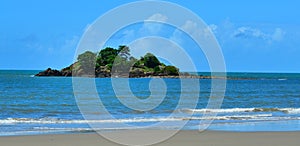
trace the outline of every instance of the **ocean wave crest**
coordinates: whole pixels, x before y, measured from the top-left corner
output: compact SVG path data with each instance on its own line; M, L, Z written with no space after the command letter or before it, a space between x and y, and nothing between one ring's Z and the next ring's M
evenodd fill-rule
M282 112L290 114L300 114L300 108L232 108L230 109L182 109L179 111L186 113L219 113L234 113L251 112Z
M245 114L241 115L239 114L235 114L237 115L233 115L211 116L196 116L188 117L190 116L184 117L164 117L142 118L136 118L120 119L116 119L84 120L77 120L55 119L44 119L18 118L14 118L0 119L0 124L80 124L97 123L101 124L102 123L110 124L117 123L137 123L158 122L174 122L190 120L282 120L282 118L287 119L285 120L291 119L291 120L296 118L294 117L275 117L274 118L272 114ZM295 117L300 120L300 116L299 118Z

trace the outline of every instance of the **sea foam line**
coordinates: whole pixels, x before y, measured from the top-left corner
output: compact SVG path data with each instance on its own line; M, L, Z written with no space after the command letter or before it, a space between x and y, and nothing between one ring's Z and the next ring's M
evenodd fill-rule
M77 124L98 123L133 123L154 122L172 122L188 120L243 120L256 119L272 117L272 114L258 114L254 115L237 115L217 116L203 116L195 117L197 116L189 117L167 117L147 118L139 118L119 119L103 119L97 120L74 120L54 119L41 119L21 118L9 118L0 120L0 124Z
M300 108L233 108L229 109L182 109L179 111L186 113L234 113L251 112L282 112L292 114L300 114Z

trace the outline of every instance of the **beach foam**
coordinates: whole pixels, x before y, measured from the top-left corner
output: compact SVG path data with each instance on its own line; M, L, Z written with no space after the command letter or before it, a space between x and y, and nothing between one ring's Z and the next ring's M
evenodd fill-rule
M282 112L292 114L296 114L300 113L300 108L232 108L230 109L181 109L180 111L188 113L234 113L251 112Z

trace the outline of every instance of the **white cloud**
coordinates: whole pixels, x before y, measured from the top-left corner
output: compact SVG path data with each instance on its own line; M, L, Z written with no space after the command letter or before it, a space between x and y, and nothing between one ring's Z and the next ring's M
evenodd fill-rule
M195 33L193 32L197 31L197 26L198 28L197 23L194 22L190 20L188 20L188 22L187 20L183 26L181 26L181 28L182 30L189 33Z
M163 15L159 13L155 13L157 14L154 14L147 18L145 21L149 21L162 22L166 22L167 18L168 20L167 16Z
M126 37L133 37L135 32L133 31L135 30L126 30L121 33Z
M138 23L136 26L130 26L135 28L126 29L122 30L123 31L117 33L113 38L114 39L114 43L118 42L120 44L128 44L132 41L133 41L137 38L152 35L159 35L162 31L163 33L162 27L166 24L162 24L167 21L168 17L159 13L156 13L146 18L145 19L141 27ZM140 27L135 27L138 26Z
M214 24L210 24L209 27L210 28L212 32L217 33L218 26Z
M258 38L267 39L267 35L261 32L260 30L249 27L241 27L237 28L233 33L233 36L237 38Z
M255 24L255 27L254 25L236 24L232 22L227 18L222 23L218 24L213 24L209 25L209 26L214 33L218 41L222 47L225 45L227 49L240 48L260 48L257 46L271 45L277 42L281 42L286 36L285 30L281 27L275 26L271 24Z
M187 35L197 38L201 40L202 40L206 39L212 36L212 32L217 30L218 26L213 24L210 25L204 28L199 26L196 22L189 20L185 22L180 28L182 31L181 31L177 29L173 32L173 35L169 38L172 40L178 43L182 43L184 42L183 35L186 35L182 32L183 31L187 33Z
M144 24L140 31L140 33L145 34L150 34L154 35L158 34L163 30L161 30L163 25L165 24L161 24L165 22L166 22L168 18L166 18L168 17L159 13L155 13L157 14L154 14L147 18L144 22Z
M283 30L279 28L276 28L273 33L266 33L260 30L260 29L249 27L238 27L233 33L233 37L238 38L248 39L255 38L262 39L268 41L269 43L273 41L278 41L282 40L282 39L284 35L285 34Z
M127 30L127 29L123 31L120 36L118 36L121 41L122 39L121 44L126 44L136 37L136 35L135 37L136 31L134 30Z

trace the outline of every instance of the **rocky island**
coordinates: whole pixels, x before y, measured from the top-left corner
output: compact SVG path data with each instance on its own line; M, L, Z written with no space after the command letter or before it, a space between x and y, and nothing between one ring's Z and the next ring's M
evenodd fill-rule
M106 77L128 77L132 78L151 77L179 78L179 77L202 78L210 78L208 77L192 75L185 73L180 73L178 68L170 65L166 65L159 61L157 57L150 53L147 54L137 59L131 56L129 47L120 45L118 49L107 47L98 53L87 51L77 57L77 61L69 66L61 70L57 70L49 68L44 71L38 73L34 76L85 76L105 78Z

